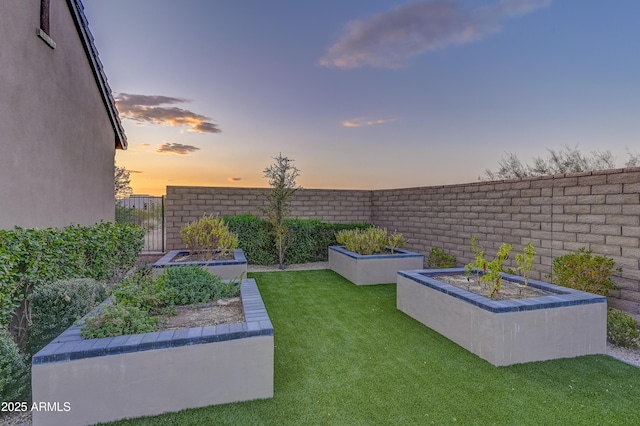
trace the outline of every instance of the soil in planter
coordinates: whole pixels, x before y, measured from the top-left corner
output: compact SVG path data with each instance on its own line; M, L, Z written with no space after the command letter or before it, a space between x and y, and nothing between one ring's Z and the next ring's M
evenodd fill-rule
M188 305L176 307L177 315L173 316L163 316L160 320L164 323L163 330L167 330L197 327L244 322L245 321L242 303L240 297L222 299L195 306Z
M174 263L187 262L200 262L222 260L234 260L234 253L232 252L222 255L220 251L214 251L213 256L209 253L199 252L195 252L192 254L178 255L170 262Z
M455 274L451 275L438 275L428 277L480 295L488 297L489 290L486 284L480 278L473 275L467 281L467 276L463 274ZM503 300L538 297L552 295L553 293L529 286L522 288L515 283L502 278L502 287L499 293L491 299L494 300Z

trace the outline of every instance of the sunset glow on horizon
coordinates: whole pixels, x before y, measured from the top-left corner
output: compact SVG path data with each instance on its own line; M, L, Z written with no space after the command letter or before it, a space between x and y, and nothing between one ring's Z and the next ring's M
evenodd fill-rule
M635 54L640 36L640 2L588 2L573 0L463 0L328 2L190 0L186 2L147 0L83 0L85 12L129 141L129 150L116 152L116 163L129 169L135 194L165 195L167 185L250 187L268 187L263 171L279 153L293 159L301 172L297 183L306 188L349 189L382 189L475 182L488 169L495 170L501 157L509 151L525 162L564 146L577 147L583 152L611 150L622 167L628 152L640 152L640 55Z

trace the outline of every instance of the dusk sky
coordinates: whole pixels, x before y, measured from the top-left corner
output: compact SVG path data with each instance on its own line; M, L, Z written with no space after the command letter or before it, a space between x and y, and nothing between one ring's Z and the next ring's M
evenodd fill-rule
M610 149L621 167L627 158L626 151L640 152L640 0L557 0L359 1L247 0L83 0L87 17L129 141L129 150L117 152L116 163L131 170L134 193L164 194L166 185L268 187L263 171L280 152L294 160L301 173L297 183L307 188L376 189L474 182L487 168L494 169L505 152L515 153L525 162L566 145L586 152Z

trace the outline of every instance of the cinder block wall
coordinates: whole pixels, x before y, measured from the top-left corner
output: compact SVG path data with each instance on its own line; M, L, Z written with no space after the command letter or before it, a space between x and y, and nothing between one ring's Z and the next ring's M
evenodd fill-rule
M470 235L476 235L491 257L503 242L514 245L514 250L520 251L529 240L535 247L540 260L532 277L545 279L551 272L553 258L586 247L596 254L612 257L623 270L622 276L615 279L620 289L611 293L610 305L638 315L640 311L640 167L534 178L519 180L475 183L456 185L373 191L372 222L377 225L402 232L409 240L408 248L427 254L432 247L443 248L456 256L460 265L474 260L469 247Z
M491 256L502 242L511 243L518 252L530 240L535 247L540 260L533 274L534 278L543 278L551 272L553 258L586 246L596 254L612 257L623 270L622 277L615 278L620 288L612 293L610 305L640 316L640 167L515 180L412 188L366 191L354 190L304 190L299 192L292 203L292 216L341 223L366 221L401 232L409 239L408 248L427 255L432 247L443 248L456 256L460 266L473 260L469 245L470 236L476 234ZM167 245L169 249L182 248L179 231L183 225L207 213L226 215L249 213L260 215L268 189L207 187L167 187L166 207L167 223Z
M264 216L261 209L267 205L266 196L271 189L265 188L194 187L188 187L168 186L165 202L167 248L170 250L184 248L179 233L182 226L201 217L206 213L223 216L249 213L262 217ZM344 190L304 189L298 191L291 203L291 216L302 219L315 219L334 223L371 222L371 191Z

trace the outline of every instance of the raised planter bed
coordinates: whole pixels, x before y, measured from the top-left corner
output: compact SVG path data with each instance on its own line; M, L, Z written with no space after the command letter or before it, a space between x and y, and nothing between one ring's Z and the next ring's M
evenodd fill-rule
M330 246L328 249L329 267L331 269L357 285L369 285L391 283L396 282L396 275L398 270L422 269L424 266L424 255L401 249L396 249L394 254L361 255L348 250L342 246Z
M548 291L554 295L530 298L496 301L488 298L433 279L433 275L465 273L463 269L399 271L397 275L397 308L437 332L496 366L606 353L606 331L607 309L606 297L558 286L535 280L529 280L529 286ZM523 279L518 276L503 274L503 279L523 284Z
M59 402L62 411L33 411L33 425L82 425L133 417L146 416L192 408L272 397L274 368L274 331L254 279L242 280L241 291L245 322L97 339L85 339L80 336L81 326L70 327L32 358L32 401ZM64 403L68 403L69 411L64 411Z
M169 252L152 265L154 276L155 278L162 273L165 267L170 267L190 265L200 265L206 267L208 271L215 275L220 276L223 280L228 279L238 279L246 275L247 271L247 260L242 249L235 249L233 259L229 260L196 261L192 262L175 262L175 258L189 254L189 250L173 250Z

